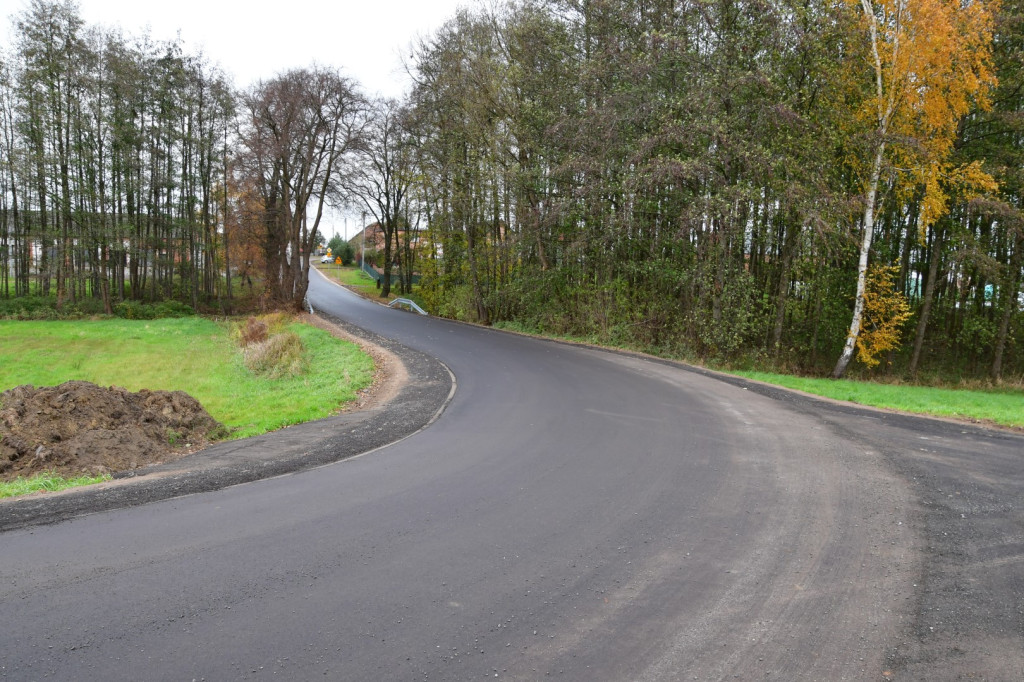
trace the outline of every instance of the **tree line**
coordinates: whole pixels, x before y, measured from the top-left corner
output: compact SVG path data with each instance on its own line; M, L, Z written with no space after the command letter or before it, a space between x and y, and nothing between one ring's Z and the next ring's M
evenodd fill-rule
M268 302L301 305L324 207L349 203L367 212L383 231L384 296L396 266L402 291L421 273L421 293L432 312L463 319L581 337L658 352L842 375L855 356L864 370L1002 378L1024 374L1024 230L1021 219L1021 0L993 4L947 0L527 0L462 11L414 46L407 66L415 84L402 101L372 101L339 72L318 68L287 72L236 93L224 75L181 47L83 26L72 3L34 0L15 20L17 38L0 63L0 249L0 296L54 295L59 305L88 295L105 302L171 299L230 310L233 278L260 282Z
M339 202L339 182L368 119L369 104L352 81L326 68L295 69L238 92L228 77L199 54L187 54L179 41L162 42L85 25L71 0L34 0L12 19L15 41L0 56L0 264L0 298L52 297L58 311L86 300L100 301L107 314L124 301L175 301L197 308L231 313L237 287L259 283L261 304L301 306L308 283L308 255L321 240L318 229L326 205Z
M443 257L426 262L425 294L434 307L456 316L671 353L842 375L855 354L860 368L894 372L999 377L1024 373L1021 194L1021 9L1019 0L995 4L949 0L537 0L460 14L418 45L410 67L416 83L407 106L416 202Z
M0 296L55 296L58 308L87 297L99 298L108 314L115 303L128 299L155 301L173 298L197 306L200 300L224 296L218 228L224 204L227 134L234 119L235 97L226 79L199 56L184 54L179 44L154 42L85 26L73 4L34 1L14 19L16 42L0 56L0 226L0 263Z

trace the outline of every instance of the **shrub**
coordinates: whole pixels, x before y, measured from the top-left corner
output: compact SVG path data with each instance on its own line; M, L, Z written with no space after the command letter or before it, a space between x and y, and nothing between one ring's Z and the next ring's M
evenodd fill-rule
M148 320L166 318L180 318L194 315L195 311L188 305L175 301L164 301L154 304L149 304L131 300L125 300L113 306L114 314L118 317L133 320Z
M478 321L476 307L472 287L467 284L454 287L447 291L445 296L437 302L439 316L462 321L469 321L474 322Z
M334 235L327 243L327 247L331 250L333 255L339 256L341 251L343 247L346 242L342 237L338 235Z
M55 314L53 307L54 303L52 298L37 296L30 296L21 298L7 299L0 299L0 318L11 319L32 319L34 315L41 311L45 314Z
M103 304L101 300L92 297L82 298L72 302L68 302L58 311L56 305L56 298L52 296L28 296L11 299L0 299L0 319L35 320L79 319L90 316L103 314Z
M911 315L911 308L905 295L896 288L894 281L899 271L899 265L875 265L868 269L864 303L862 330L856 341L858 359L869 368L877 366L880 362L878 358L885 352L898 350L901 344L902 328Z
M151 306L135 301L123 301L113 306L114 314L118 317L131 320L150 319L154 319L154 315Z
M190 306L179 301L170 300L159 303L154 306L158 318L181 318L195 315L195 310Z
M365 263L372 265L377 265L380 258L379 253L374 249L368 249L362 254L365 259Z
M352 244L348 242L345 242L342 247L339 254L342 259L342 264L345 266L351 266L355 259L355 250Z

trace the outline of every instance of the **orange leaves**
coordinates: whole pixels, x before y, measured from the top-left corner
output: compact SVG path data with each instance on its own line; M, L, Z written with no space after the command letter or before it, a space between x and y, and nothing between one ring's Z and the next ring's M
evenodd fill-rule
M883 353L900 348L902 327L911 315L910 305L905 295L895 288L894 280L899 270L898 266L893 265L881 266L876 265L869 269L864 296L863 326L856 343L858 360L870 368L879 365L878 357Z
M949 164L960 120L976 106L987 107L989 90L996 85L991 52L993 16L998 0L850 0L862 13L862 28L868 39L873 69L873 94L863 100L856 119L876 136L877 143L901 169L894 191L905 196L924 188L918 230L922 233L948 210L950 195L968 198L996 189L995 181L976 163L958 169Z
M914 153L928 160L943 160L951 153L959 120L976 104L987 105L987 93L996 83L991 61L992 17L995 1L974 0L963 4L957 0L857 0L870 44L873 64L873 96L863 102L860 118L878 131L882 138L913 140Z
M995 193L998 189L998 183L993 177L982 169L981 161L975 161L951 170L946 173L947 183L953 190L958 197L969 200L986 193Z
M947 212L950 197L968 201L984 194L997 192L998 184L993 177L982 169L980 161L974 161L958 167L954 167L947 163L932 162L915 175L925 187L918 220L918 231L921 242L925 241L928 227Z
M988 91L997 84L991 61L992 16L989 5L978 2L965 5L947 0L928 0L921 3L922 39L914 42L913 49L921 52L913 73L915 78L909 90L911 108L916 114L915 127L929 156L934 159L948 156L956 137L958 123L976 104L986 109L988 105Z
M927 228L947 211L949 195L945 192L939 176L939 164L932 163L928 166L924 174L925 191L921 203L918 220L918 230L919 240L924 244L927 234Z

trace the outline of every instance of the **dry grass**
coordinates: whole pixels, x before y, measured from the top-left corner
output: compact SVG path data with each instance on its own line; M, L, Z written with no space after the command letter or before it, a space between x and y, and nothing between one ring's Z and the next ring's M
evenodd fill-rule
M238 333L239 337L239 343L243 348L266 341L268 337L269 327L265 322L254 317L249 317L243 325L239 327Z
M250 317L235 329L235 336L242 349L245 365L255 375L271 379L299 376L307 370L306 354L301 338L287 327L296 321L294 316L283 312L276 312L254 317Z
M255 374L273 379L298 376L305 372L306 368L304 347L302 341L298 335L290 331L284 331L272 335L262 341L251 344L245 347L243 352L246 366Z

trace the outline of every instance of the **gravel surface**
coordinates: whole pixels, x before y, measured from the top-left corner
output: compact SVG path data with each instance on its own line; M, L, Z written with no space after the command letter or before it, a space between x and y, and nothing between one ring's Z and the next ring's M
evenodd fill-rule
M888 469L906 483L913 499L906 522L918 539L918 572L913 584L911 620L901 629L886 650L888 679L926 680L1024 680L1024 436L1018 430L991 428L954 420L927 418L836 402L726 375L716 375L720 380L769 397L815 419L838 436L882 456ZM694 368L695 373L716 374Z

